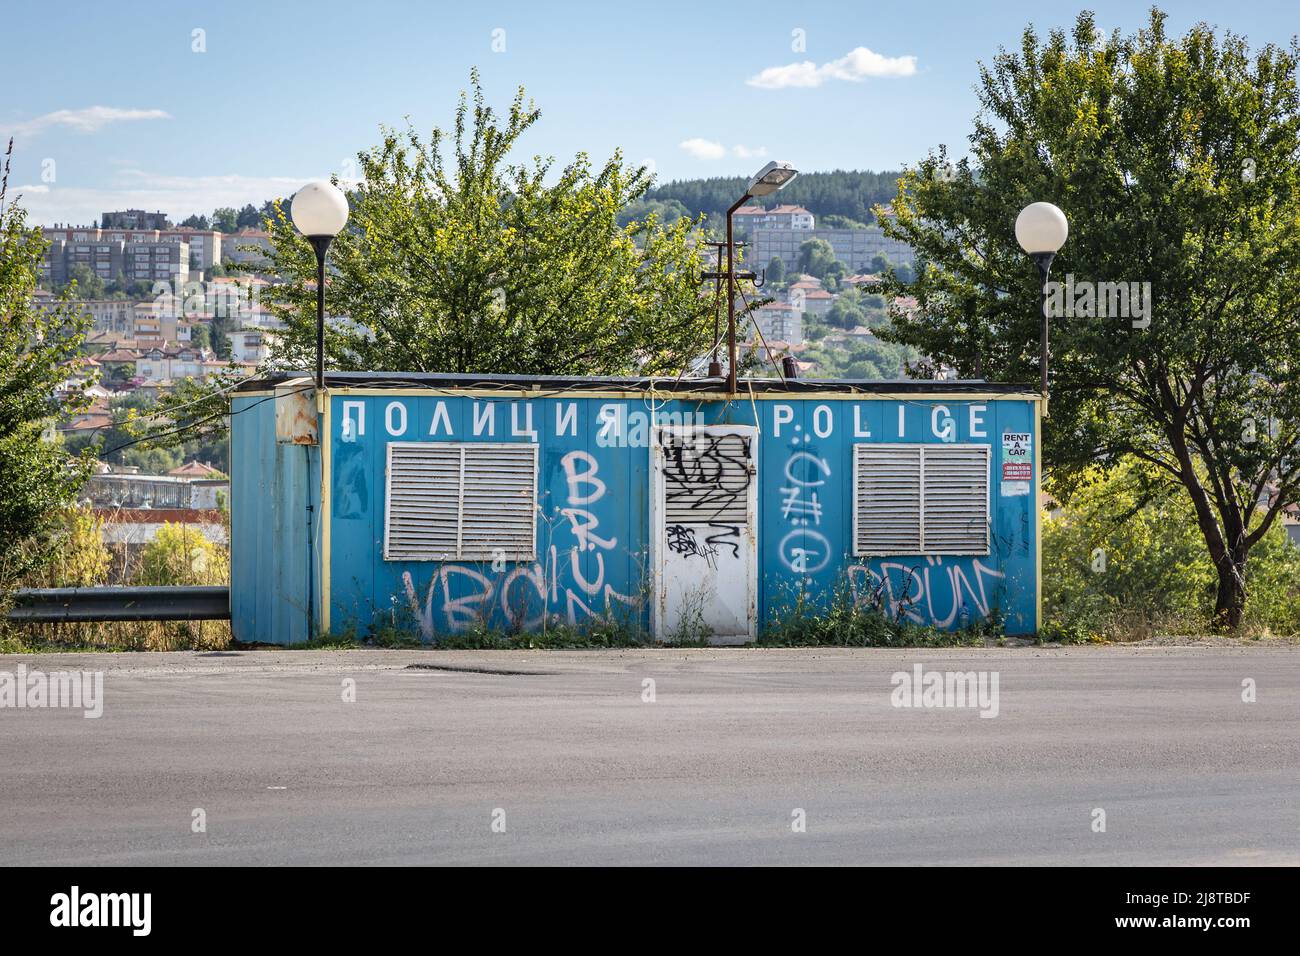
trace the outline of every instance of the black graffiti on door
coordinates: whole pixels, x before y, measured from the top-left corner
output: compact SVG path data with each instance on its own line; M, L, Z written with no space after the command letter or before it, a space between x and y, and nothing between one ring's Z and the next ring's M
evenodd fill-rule
M744 509L750 481L751 438L737 435L693 437L687 445L677 435L664 438L665 470L665 499L667 503L680 503L693 512L698 512L702 524L720 517L731 507L737 504Z

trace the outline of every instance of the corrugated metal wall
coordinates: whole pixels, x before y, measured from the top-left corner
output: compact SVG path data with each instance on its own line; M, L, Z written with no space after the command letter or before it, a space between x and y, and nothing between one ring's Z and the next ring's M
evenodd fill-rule
M308 504L313 504L319 516L320 449L310 446L276 443L275 401L265 394L236 394L232 399L231 446L231 604L233 636L243 642L298 643L308 639L308 600L315 586L309 587L308 561L319 571L319 557L309 557Z

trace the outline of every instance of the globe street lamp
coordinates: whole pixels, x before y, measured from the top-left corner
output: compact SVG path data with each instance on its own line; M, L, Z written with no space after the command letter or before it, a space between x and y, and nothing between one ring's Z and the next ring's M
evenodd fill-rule
M311 243L317 257L317 355L316 384L318 392L323 390L324 358L324 298L326 253L333 238L342 230L348 219L348 203L345 193L331 182L322 180L307 183L294 194L291 206L291 217L296 227Z
M1063 212L1053 204L1046 202L1035 202L1025 207L1019 214L1015 223L1015 233L1018 243L1037 265L1040 275L1040 391L1045 401L1048 394L1048 364L1049 360L1047 299L1048 291L1048 278L1053 259L1068 237L1068 222Z
M729 357L728 380L728 392L734 394L737 390L737 365L735 311L735 288L736 274L734 264L733 214L751 198L766 196L783 188L799 174L791 164L772 161L768 163L752 178L744 195L727 210L726 219L728 302L728 349Z

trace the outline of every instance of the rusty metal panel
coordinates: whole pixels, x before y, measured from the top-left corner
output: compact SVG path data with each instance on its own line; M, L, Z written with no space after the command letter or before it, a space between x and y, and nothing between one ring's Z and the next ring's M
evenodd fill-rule
M277 385L275 389L275 413L276 441L281 444L315 445L319 443L318 420L315 402L314 384L312 379L304 377L293 379Z

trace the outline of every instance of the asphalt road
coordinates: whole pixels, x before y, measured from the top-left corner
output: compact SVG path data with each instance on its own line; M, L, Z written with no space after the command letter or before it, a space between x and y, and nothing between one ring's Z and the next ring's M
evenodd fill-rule
M0 656L0 670L103 670L104 716L87 720L76 710L0 709L0 864L809 864L1300 864L1300 648L1233 648L1108 648L933 651L758 650L506 653L346 651ZM997 672L999 715L988 720L971 708L901 708L891 705L891 675L919 663L928 670ZM412 663L524 673L408 669ZM1241 701L1245 678L1256 681L1257 702ZM1105 810L1105 832L1093 832L1096 809ZM348 678L355 681L355 702L342 700ZM195 810L202 810L207 832L194 832ZM643 700L646 678L654 680L654 702Z

